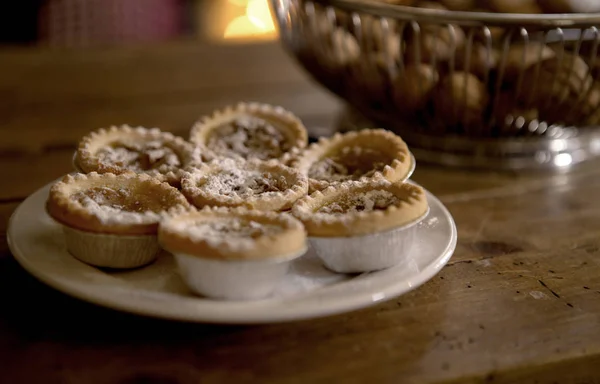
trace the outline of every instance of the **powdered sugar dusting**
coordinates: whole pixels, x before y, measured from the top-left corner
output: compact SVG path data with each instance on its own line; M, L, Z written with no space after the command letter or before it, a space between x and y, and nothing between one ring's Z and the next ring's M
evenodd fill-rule
M397 205L400 201L400 199L390 192L382 190L374 190L359 194L355 194L341 198L337 201L323 206L317 210L317 214L337 215L356 212L365 212L379 210L384 210L393 205Z
M386 164L390 163L392 159L385 158L383 154L374 150L357 146L343 148L337 153L328 156L314 163L310 168L307 175L312 179L337 182L352 180L357 180L363 177L368 177L383 170Z
M185 234L195 241L201 240L210 241L217 243L226 242L232 246L240 248L248 248L253 246L255 240L266 235L273 235L282 232L283 228L280 226L262 223L252 220L248 220L240 218L219 218L217 219L198 219L194 221L187 220L174 223L172 228L177 231Z
M224 161L219 164L218 171L211 173L200 178L197 183L198 187L213 195L219 195L231 197L238 197L245 198L258 195L274 193L281 193L289 188L288 181L285 176L266 172L241 168L231 161Z
M106 224L115 223L142 223L153 222L159 220L159 214L151 209L141 200L134 198L129 190L124 188L95 187L72 195L71 199L78 202L89 212L96 216L101 222Z
M237 117L233 120L214 129L207 141L207 146L215 152L221 155L233 157L240 156L245 159L254 158L264 160L278 158L291 149L290 142L283 133L272 124L265 120L254 116L246 115L242 115Z
M178 155L161 140L146 141L120 140L100 149L96 154L101 162L136 171L140 171L157 170L164 173L181 167L182 163Z

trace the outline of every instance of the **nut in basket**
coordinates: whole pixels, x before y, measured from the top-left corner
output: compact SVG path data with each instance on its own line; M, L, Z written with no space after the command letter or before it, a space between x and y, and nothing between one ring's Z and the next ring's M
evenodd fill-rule
M314 77L371 120L405 135L412 133L443 135L473 138L557 137L564 133L563 128L586 130L599 122L600 88L598 84L600 60L597 56L600 40L600 34L595 25L600 24L600 14L550 14L550 12L580 12L584 4L569 1L517 0L447 0L429 1L407 0L336 0L324 1L296 0L278 0L273 2L284 42ZM600 3L595 6L589 4L585 11L600 11Z

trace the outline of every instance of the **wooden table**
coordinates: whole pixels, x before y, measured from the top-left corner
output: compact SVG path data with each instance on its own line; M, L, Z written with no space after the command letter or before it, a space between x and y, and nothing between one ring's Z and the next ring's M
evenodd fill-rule
M185 324L135 317L80 302L44 286L25 273L11 257L3 234L0 242L0 383L215 383L219 382L350 383L600 383L600 163L585 165L568 174L477 173L419 165L414 178L440 197L456 218L460 240L454 257L438 276L414 292L366 310L311 321L248 327ZM278 103L298 113L310 127L327 127L334 121L340 103L311 83L277 45L209 47L191 41L160 46L83 52L23 50L5 50L0 53L0 231L5 232L8 218L16 206L37 188L69 171L71 154L79 137L93 128L120 123L155 125L184 135L196 117L231 102L247 99Z

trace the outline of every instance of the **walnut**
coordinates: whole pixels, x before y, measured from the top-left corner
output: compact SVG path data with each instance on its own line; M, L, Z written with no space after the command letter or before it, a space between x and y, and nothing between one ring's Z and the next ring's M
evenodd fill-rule
M432 91L435 87L439 79L439 75L435 68L429 65L422 64L418 65L409 65L393 80L393 93L394 103L397 109L403 112L411 114L424 109L431 96Z
M415 7L422 8L438 10L448 10L448 9L442 2L434 1L420 1L414 5L417 6Z
M540 63L539 72L536 77L537 66L530 67L524 74L522 89L518 98L523 102L533 106L542 104L548 101L555 103L568 98L572 100L577 98L582 93L589 91L593 83L589 68L585 62L581 57L574 55L565 53L565 54L548 59Z
M412 28L407 28L407 61L414 63L432 63L434 58L438 61L445 61L451 59L454 55L457 49L463 48L466 38L464 32L459 26L453 25L443 25L431 23L421 23L419 32ZM435 2L426 1L417 4L417 7L440 10L448 10L443 5Z
M540 14L544 13L541 7L537 4L537 0L489 0L489 6L493 11L505 13L511 13L534 14Z
M585 101L585 106L583 110L584 115L580 117L585 121L585 125L589 125L594 126L600 125L600 85L596 85L594 89L590 93ZM581 121L577 124L580 125Z
M452 126L461 125L465 127L477 126L483 123L484 114L489 102L489 95L485 86L475 75L464 72L456 72L443 79L439 88L435 91L434 100L434 107L444 124Z
M470 53L470 57L467 62L467 57L468 51L464 48L457 52L456 63L456 68L462 71L473 73L481 79L484 80L488 78L491 72L497 70L500 60L500 52L494 48L489 48L480 43L474 43Z
M399 59L401 55L403 42L398 32L398 29L396 21L392 19L381 19L368 16L362 17L362 30L363 38L367 47L370 47L374 50L380 52L385 52L395 60ZM387 23L387 29L385 26Z
M578 126L585 125L598 125L600 122L600 84L594 84L587 94L582 95L576 100L570 103L571 109L570 111L566 111L565 123Z
M335 27L331 33L321 36L321 41L315 44L315 51L319 64L326 70L335 72L359 60L361 56L361 50L358 43L352 34L341 28Z
M407 61L414 63L420 62L423 63L432 63L434 59L438 62L451 60L457 50L463 47L465 40L465 35L461 28L453 25L442 26L436 25L435 27L427 26L421 30L418 34L414 31L409 31L410 37L407 38Z
M336 25L344 28L348 28L351 24L352 26L352 21L351 17L349 13L343 10L336 8L334 8L334 10Z
M385 3L387 3L397 5L409 6L414 5L414 3L418 0L378 0Z
M440 0L441 3L446 7L451 10L458 11L470 11L474 9L476 5L477 1L478 0Z
M540 65L538 77L533 66L525 73L521 91L518 96L519 101L528 107L539 107L541 118L550 123L565 122L569 117L569 112L579 107L579 96L588 92L594 83L588 66L583 59L577 56L566 53L544 61Z
M586 62L590 68L591 74L592 77L596 80L600 80L600 58L597 58L594 60L587 59Z
M325 8L320 5L316 4L314 11L314 16L303 8L301 12L301 22L304 28L308 30L308 34L313 38L319 39L323 36L330 34L336 27L329 19L325 10Z
M354 97L361 102L368 101L370 105L377 104L381 105L388 97L388 93L389 85L391 81L391 77L389 69L389 64L384 54L380 53L367 53L361 57L361 60L354 63L349 68L351 77L347 85L355 87L351 92L355 92Z
M499 46L506 34L507 30L502 27L482 26L480 27L474 27L479 29L474 33L474 37L475 41L486 44L490 41L492 45ZM489 12L489 9L484 9L478 8L473 10L473 12ZM489 30L489 39L487 32L486 34L486 29Z
M539 42L530 42L527 44L516 44L511 46L506 54L506 62L503 80L507 82L513 82L517 80L520 74L526 71L536 64L542 61L553 58L555 56L555 52L550 48L544 44Z
M544 11L551 13L587 13L600 12L600 2L597 0L538 0L538 2Z

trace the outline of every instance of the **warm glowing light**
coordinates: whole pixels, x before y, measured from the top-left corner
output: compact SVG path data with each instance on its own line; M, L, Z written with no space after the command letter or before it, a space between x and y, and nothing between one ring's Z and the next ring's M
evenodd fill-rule
M263 33L263 29L256 25L252 19L247 16L241 16L236 18L228 24L226 29L224 33L224 38L239 38L248 37L261 34Z
M227 39L257 38L266 39L273 39L276 35L276 30L269 9L268 0L228 0L238 5L245 5L246 9L245 14L234 19L228 23L223 36Z
M268 3L266 2L269 0L254 0L249 2L247 6L246 11L246 15L256 23L254 24L263 26L265 32L270 32L275 30L275 28L271 15Z

